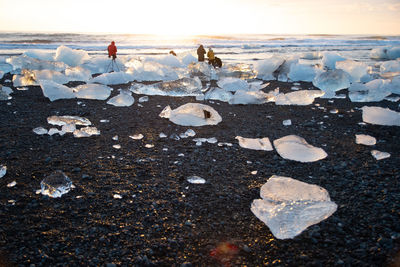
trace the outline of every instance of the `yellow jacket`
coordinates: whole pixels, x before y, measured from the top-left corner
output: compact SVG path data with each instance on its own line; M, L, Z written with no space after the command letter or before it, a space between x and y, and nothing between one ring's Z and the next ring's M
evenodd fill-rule
M215 59L214 52L211 50L210 49L207 53L207 56L209 60L214 60Z

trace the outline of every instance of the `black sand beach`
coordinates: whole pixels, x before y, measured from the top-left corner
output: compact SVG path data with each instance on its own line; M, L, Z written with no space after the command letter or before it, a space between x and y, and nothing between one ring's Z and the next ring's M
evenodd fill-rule
M11 101L0 101L0 164L7 165L7 173L0 181L0 266L274 266L398 266L400 246L400 128L395 126L359 125L362 120L360 107L365 105L387 107L398 111L398 104L386 101L375 103L352 103L347 99L336 99L331 103L325 99L315 99L322 109L314 105L304 106L278 106L273 103L258 105L231 105L217 101L205 103L216 109L224 120L216 126L186 127L176 125L158 115L167 104L174 108L183 104L197 101L192 97L181 98L153 96L139 108L137 100L141 95L134 95L136 102L130 107L113 107L104 101L76 99L51 102L43 96L40 87L30 86L28 91L18 91L5 81L12 77L7 73L0 83L15 90ZM260 187L274 174L293 178L325 188L339 208L331 217L309 228L293 239L281 240L275 239L266 225L254 216L250 210L251 201L259 197ZM328 154L328 158L312 163L301 163L281 158L276 151L266 152L245 149L239 146L235 137L240 136L252 138L269 137L271 141L289 134L299 135L312 145L323 148ZM49 129L46 118L52 115L73 115L89 118L102 135L75 139L72 134L60 135L36 135L31 129L41 126ZM62 170L69 176L75 186L69 193L55 199L37 193L42 179L55 170ZM216 137L218 141L233 143L231 147L205 143L200 147L190 138L178 140L158 137L161 132L169 135L182 133L192 128L198 137ZM355 133L373 135L379 142L373 147L355 144ZM378 161L369 154L372 149L389 152L390 158ZM271 82L268 91L279 87L284 92L290 91L291 83ZM206 179L206 184L190 184L185 179L193 174ZM128 136L141 133L145 137L141 140L133 140ZM282 126L282 120L291 119L292 126ZM313 88L311 83L301 83L303 89ZM10 188L6 185L15 180L18 184ZM330 114L330 109L339 109L338 114ZM113 198L114 193L121 195L122 199ZM153 144L154 148L146 148L144 144ZM112 148L116 144L121 144L121 149ZM111 86L116 89L129 85ZM111 138L118 134L117 142ZM104 118L110 123L100 123Z

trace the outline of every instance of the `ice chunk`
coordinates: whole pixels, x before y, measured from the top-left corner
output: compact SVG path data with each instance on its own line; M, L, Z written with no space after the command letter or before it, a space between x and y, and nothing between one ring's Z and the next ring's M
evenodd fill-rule
M176 96L195 96L202 95L201 88L202 90L202 84L199 78L195 77L196 78L184 78L172 81L162 82L156 83L151 85L137 84L133 84L130 89L133 92L137 94L155 95Z
M196 63L193 63L189 65L188 64L189 73L190 77L197 77L202 81L218 80L217 79L217 78L215 70L211 65L204 62L200 62Z
M324 95L324 92L320 90L302 90L298 91L292 92L285 94L280 94L276 96L275 104L278 105L309 105L313 103L315 98L320 97Z
M372 149L371 154L376 160L380 160L388 158L391 156L390 153L378 151L379 150L373 150Z
M38 85L36 78L33 72L34 71L25 70L25 69L21 71L21 75L14 75L12 80L13 82L14 87L28 86L33 85Z
M64 74L58 71L52 70L34 70L32 71L34 79L38 82L42 81L43 80L50 80L56 83L61 84L65 84L69 82L70 80L71 79Z
M69 123L71 124L66 124L62 126L62 131L66 133L73 133L76 129L76 125L73 123Z
M106 85L110 85L125 84L135 80L135 79L132 74L127 73L123 72L113 72L111 73L105 73L98 76L90 80L89 82L94 83L98 83Z
M65 75L68 77L69 81L83 81L87 82L88 81L92 78L92 74L91 71L80 66L76 66L78 67L68 67L65 71Z
M119 149L121 148L121 145L117 144L112 146L114 147L112 148Z
M48 195L49 197L56 198L60 197L64 194L68 193L70 190L72 186L72 182L62 171L58 170L52 173L41 181L41 193L44 195Z
M292 123L290 119L286 120L285 120L282 122L284 126L288 126L292 125Z
M354 60L344 60L346 61L342 61L336 62L336 69L341 69L343 70L349 74L351 78L351 82L360 82L360 80L363 76L367 75L368 69L369 68L365 63L353 61Z
M203 142L204 143L207 142L211 144L217 143L218 142L216 138L214 137L210 137L212 138L194 138L193 141L196 142L196 145L201 146Z
M143 134L136 134L132 136L128 136L132 139L135 140L139 140L143 138L144 137Z
M46 52L39 50L26 50L22 55L33 58L46 61L53 61L55 56L53 52Z
M152 144L146 144L145 147L148 148L152 148L155 146Z
M192 137L196 135L195 131L191 129L188 129L185 133L181 133L179 136L181 137L179 138L185 138Z
M7 187L12 188L10 187L14 187L17 183L15 180L7 184Z
M364 122L372 124L391 126L400 126L400 113L389 109L390 108L374 107L365 106L363 107L362 108L362 117Z
M126 90L121 90L119 95L115 96L106 102L108 104L121 107L122 106L130 106L134 103L134 99L132 96L130 91Z
M194 176L189 176L187 179L188 182L192 184L205 184L206 182L207 181L203 178L198 176L192 175Z
M392 61L387 61L383 63L382 64L380 67L380 72L382 73L386 73L391 72L400 73L400 61L398 60L390 60Z
M268 137L262 138L245 138L240 136L236 136L235 139L237 139L239 141L239 145L244 148L256 150L272 151L273 149L272 145Z
M34 128L33 131L34 133L39 135L43 135L48 133L48 130L42 127L36 127L38 128Z
M352 102L377 102L381 101L386 97L390 95L391 93L390 80L376 79L365 84L359 83L354 83L350 86L349 91L349 97Z
M49 98L50 101L54 101L60 99L68 99L75 98L75 93L74 95L73 89L68 87L49 80L42 80L40 83L41 89L42 87L43 95L48 98Z
M119 194L115 194L114 193L113 198L118 199L122 199L122 196Z
M7 166L3 165L0 165L0 178L4 177L7 171Z
M247 91L239 90L229 99L228 103L231 104L244 104L242 105L251 104L261 104L274 101L276 95L273 91L268 93L264 93L262 90L256 91Z
M329 71L321 73L316 76L313 81L313 85L318 88L324 91L325 93L325 97L332 97L334 96L336 91L343 89L349 88L350 86L350 75L345 72L342 70L331 70L333 71Z
M323 66L328 69L333 70L335 69L336 64L337 63L335 62L347 60L335 52L325 52L323 55L322 62Z
M359 144L371 146L376 144L376 138L369 135L360 134L356 134L356 144Z
M63 62L68 65L72 67L75 67L82 64L84 61L89 59L90 58L87 52L83 50L77 50L64 46L59 46L56 51L55 60Z
M288 78L293 81L301 81L312 82L316 75L317 75L317 71L320 72L320 70L318 71L315 67L310 65L302 64L296 63L298 64L292 64L290 67L290 71L288 74Z
M84 127L82 128L78 130L78 129L73 132L74 137L78 138L85 137L89 137L93 135L100 135L100 131L95 127Z
M53 136L51 135L58 134L61 136L62 136L66 133L65 132L56 128L50 128L48 132L48 135Z
M225 102L228 102L233 96L233 94L231 92L227 91L224 89L216 87L214 87L209 90L208 90L204 96L204 99L207 100L217 100Z
M305 141L305 139L295 135L289 135L273 141L275 148L280 156L286 159L302 162L312 162L317 161L323 159L327 157L327 153L321 148L316 147L312 146Z
M198 60L198 59L191 54L189 53L188 53L184 55L181 60L183 64L185 64L187 66L193 63L195 64Z
M229 78L224 78L217 82L218 86L226 91L235 92L238 90L248 90L250 87L248 82L244 80L237 78L227 77Z
M164 133L160 133L159 136L161 138L165 138L168 136Z
M393 60L400 57L400 47L384 47L380 48L376 48L372 49L371 54L371 58L376 59L389 59Z
M132 75L133 80L140 81L138 82L145 81L170 81L179 79L179 76L175 69L163 65L159 63L150 61L146 62L136 60L132 60L134 61L127 62L126 65L128 68L127 73Z
M275 80L274 73L285 61L285 59L281 57L275 56L271 56L270 58L263 60L256 61L254 65L254 70L256 71L258 80L259 79L266 80Z
M9 58L7 58L6 62L13 66L13 70L20 70L24 69L31 70L45 70L43 69L61 71L65 70L67 66L62 62L56 62L52 61L40 60L35 58L29 57L25 55L20 55L22 56L13 56Z
M251 205L251 210L255 216L265 223L269 228L274 236L279 239L286 239L293 238L298 235L310 226L316 224L332 215L337 210L337 205L330 200L329 193L323 188L319 186L302 182L292 178L272 175L269 179L261 188L260 193L261 199L254 199Z
M98 84L83 84L85 85L80 85L76 87L73 89L76 97L78 98L85 99L89 99L106 100L110 95L112 90L113 89L109 87L104 85Z
M161 112L159 116L163 118L168 118L172 122L179 125L186 126L193 126L216 125L223 120L215 109L207 105L195 103L188 103L173 110L168 106Z
M141 103L149 101L149 97L147 96L142 96L144 97L140 97L138 100L139 103Z
M87 126L91 125L91 123L88 119L76 116L71 116L68 115L64 116L51 116L47 118L48 123L53 125L62 126L68 124L82 125Z
M0 83L0 100L9 100L13 98L10 95L10 90L9 92L10 89L12 93L12 90L10 88L6 87L2 87ZM9 90L7 90L8 88Z

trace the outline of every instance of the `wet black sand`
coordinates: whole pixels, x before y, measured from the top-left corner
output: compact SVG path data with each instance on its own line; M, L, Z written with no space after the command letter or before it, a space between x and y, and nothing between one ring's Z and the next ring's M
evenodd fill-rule
M98 100L61 100L51 102L43 96L40 87L31 87L28 91L15 91L12 101L0 101L0 163L8 167L7 173L0 181L0 265L21 266L152 266L220 266L221 261L212 256L216 247L227 242L238 248L237 253L229 261L230 266L384 266L396 263L400 247L400 128L395 126L357 125L362 121L360 110L349 111L366 103L352 103L347 99L335 99L333 104L323 99L316 100L325 111L315 106L277 106L273 103L258 105L231 105L216 101L208 104L219 112L224 120L216 126L190 127L179 126L157 116L167 104L174 108L196 100L192 97L181 98L149 96L149 101L138 107L138 95L134 95L136 102L132 107L115 107ZM267 227L250 212L251 201L259 196L260 187L274 174L291 177L308 183L317 184L328 190L332 200L338 204L338 210L326 220L309 228L294 239L276 240ZM306 164L283 159L275 152L261 152L241 148L234 139L237 135L254 138L269 137L271 141L289 134L299 135L315 146L324 148L329 156L324 160ZM74 115L88 118L101 131L101 135L88 138L74 138L72 134L48 136L38 136L31 129L41 126L49 129L46 118L52 115ZM59 199L53 199L35 193L40 187L40 181L54 170L63 170L77 187ZM233 147L205 144L197 147L192 138L177 140L158 138L161 131L167 135L183 133L190 128L196 131L196 137L216 137L219 142L231 142ZM360 133L372 135L379 141L373 148L355 144L355 135ZM372 148L391 153L391 158L378 161L370 155ZM207 183L203 185L188 184L186 177L195 174L206 179ZM367 104L387 107L399 111L398 104L384 101ZM269 89L279 86L285 92L292 84L272 82ZM128 136L141 133L145 137L141 140L133 140ZM282 120L292 119L292 126L282 126ZM10 189L6 185L15 180L18 184ZM338 108L339 114L330 114L329 109ZM310 83L301 83L304 89L312 87ZM112 148L113 144L121 144L121 149ZM114 199L113 194L120 194L122 199ZM155 148L146 148L144 144L153 144ZM110 123L99 123L103 119L109 119ZM7 74L0 82L10 78ZM14 206L8 200L16 200ZM118 142L112 139L117 134Z

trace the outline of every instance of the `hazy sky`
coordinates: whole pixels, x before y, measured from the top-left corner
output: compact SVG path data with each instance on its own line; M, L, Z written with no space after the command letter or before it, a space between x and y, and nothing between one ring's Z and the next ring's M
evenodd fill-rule
M189 0L79 0L0 0L0 31L22 31L85 32L171 34L177 35L186 34L220 34L247 33L278 34L282 33L293 34L386 34L400 34L400 0L199 0L195 1Z

